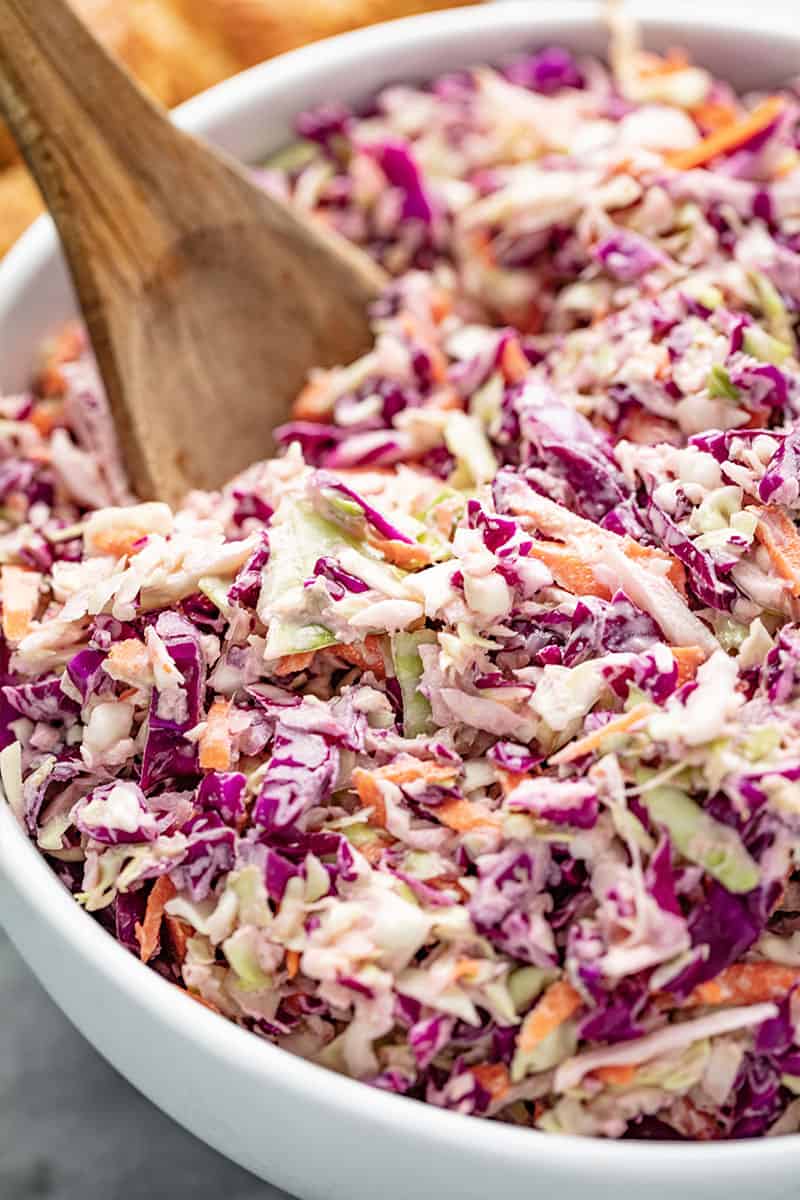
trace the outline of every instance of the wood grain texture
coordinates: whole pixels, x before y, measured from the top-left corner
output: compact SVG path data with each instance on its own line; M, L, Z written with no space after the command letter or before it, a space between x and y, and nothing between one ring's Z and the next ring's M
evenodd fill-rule
M138 494L176 502L190 487L213 488L271 449L270 430L283 419L310 366L346 361L364 350L369 341L365 307L382 286L383 273L363 254L254 187L243 169L173 127L163 113L102 49L64 0L0 0L0 103L56 220L113 410L124 457Z

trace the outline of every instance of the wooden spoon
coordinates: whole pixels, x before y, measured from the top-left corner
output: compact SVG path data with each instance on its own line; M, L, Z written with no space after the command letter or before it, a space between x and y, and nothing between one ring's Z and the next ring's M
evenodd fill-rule
M172 125L166 115L106 53L63 0L0 0L0 104L57 224L113 412L121 447L134 488L141 497L177 502L190 487L214 488L271 450L271 429L284 418L310 367L349 361L370 344L365 308L386 281L383 272L364 254L254 186L243 168Z

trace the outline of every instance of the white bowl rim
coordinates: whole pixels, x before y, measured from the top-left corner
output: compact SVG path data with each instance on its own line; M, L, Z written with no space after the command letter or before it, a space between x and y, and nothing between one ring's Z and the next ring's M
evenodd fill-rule
M390 1127L396 1136L412 1139L417 1146L439 1141L463 1151L467 1134L471 1146L483 1154L517 1161L524 1167L556 1167L573 1154L586 1156L587 1172L608 1167L616 1184L646 1168L667 1171L674 1180L701 1168L732 1171L758 1153L766 1169L797 1162L800 1135L712 1143L601 1140L549 1134L462 1115L376 1089L291 1054L193 1003L156 973L144 967L75 902L0 797L0 867L23 902L58 932L65 950L112 979L130 999L219 1060L234 1062L239 1070L259 1073L268 1082L307 1094L363 1123ZM582 27L596 23L598 13L582 0L538 0L534 9L516 3L423 14L348 33L297 50L247 70L176 109L177 124L196 132L235 114L267 75L273 88L297 72L312 72L332 55L362 59L385 40L387 24L395 36L440 35L456 30L477 33L512 27L535 38L537 27L550 21ZM800 43L788 10L740 9L701 13L674 0L674 18L653 19L653 6L644 0L629 5L650 30L680 24L689 29L792 36ZM54 234L51 219L41 216L0 263L0 288L22 289L25 278L53 252Z

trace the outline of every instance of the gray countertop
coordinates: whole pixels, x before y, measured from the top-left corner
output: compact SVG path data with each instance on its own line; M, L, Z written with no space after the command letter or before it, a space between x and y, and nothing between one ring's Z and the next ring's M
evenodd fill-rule
M0 1196L6 1200L218 1200L291 1200L221 1157L171 1121L128 1085L89 1045L54 1006L0 930Z

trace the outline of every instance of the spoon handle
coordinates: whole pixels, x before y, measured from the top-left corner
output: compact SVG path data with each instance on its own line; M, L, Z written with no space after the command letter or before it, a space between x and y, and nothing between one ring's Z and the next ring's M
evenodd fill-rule
M0 106L34 175L60 231L70 265L83 296L97 269L114 270L116 286L134 283L142 274L142 255L157 257L175 238L169 207L161 203L167 184L160 169L165 127L169 138L181 136L161 121L161 112L120 65L111 58L64 0L0 0Z

